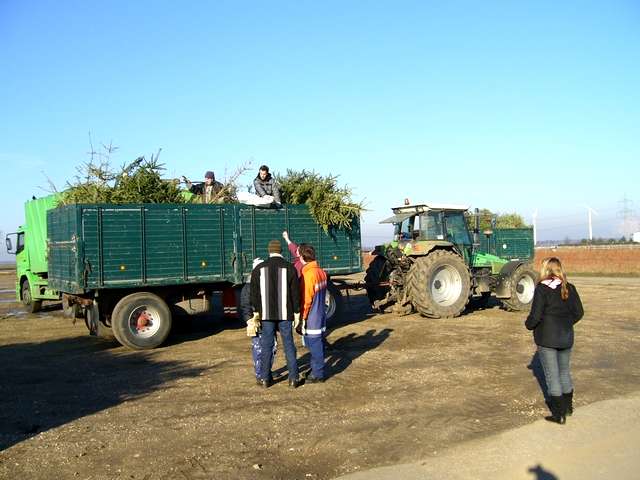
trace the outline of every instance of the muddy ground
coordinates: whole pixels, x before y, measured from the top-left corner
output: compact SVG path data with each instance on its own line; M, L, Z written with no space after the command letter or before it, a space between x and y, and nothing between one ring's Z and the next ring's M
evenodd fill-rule
M84 478L89 479L324 479L359 470L429 457L449 446L531 423L547 413L541 392L539 364L535 360L531 335L523 328L524 315L505 312L496 305L449 320L428 320L415 315L400 317L372 314L363 293L351 295L342 319L330 333L327 358L329 381L289 390L286 381L264 390L254 384L248 339L241 324L220 318L198 318L180 325L163 348L148 352L133 352L107 341L89 337L83 324L73 324L54 306L36 315L19 314L19 305L12 303L13 273L1 272L0 285L0 479ZM640 278L573 278L583 298L586 314L577 328L573 367L577 407L640 390ZM301 365L308 365L308 352L298 348ZM284 355L279 351L275 368L283 371Z

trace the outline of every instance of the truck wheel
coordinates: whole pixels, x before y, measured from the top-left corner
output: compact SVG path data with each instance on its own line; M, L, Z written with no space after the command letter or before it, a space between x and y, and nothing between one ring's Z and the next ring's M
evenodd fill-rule
M424 257L418 258L411 267L407 279L407 292L416 309L421 315L433 318L445 318L458 316L464 309L469 300L470 288L471 283L469 270L461 257L453 252L442 250L437 250Z
M389 281L390 269L387 259L383 256L377 255L372 261L366 271L365 277L366 289L370 304L373 306L376 301L384 299L391 288L386 286L381 286L378 284Z
M337 319L339 319L341 315L343 306L343 301L342 294L335 284L329 281L327 287L325 299L325 307L326 321L327 325L335 323Z
M112 328L106 325L100 315L98 303L94 302L91 306L87 307L84 316L85 324L91 336L95 336L100 338L113 339L114 335Z
M533 300L534 293L536 284L538 280L538 275L531 264L522 264L515 269L511 274L509 278L509 286L511 297L502 299L502 302L507 309L511 311L525 311L529 309Z
M31 289L28 280L23 280L21 287L21 296L22 302L28 312L35 313L41 310L42 305L42 301L33 299Z
M156 348L165 341L171 329L172 317L169 308L163 299L153 293L145 292L138 292L124 297L116 304L111 317L112 329L117 340L123 345L136 350Z

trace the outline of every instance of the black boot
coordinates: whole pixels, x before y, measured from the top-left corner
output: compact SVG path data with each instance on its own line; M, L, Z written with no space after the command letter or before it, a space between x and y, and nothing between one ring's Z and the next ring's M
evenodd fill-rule
M563 397L565 405L566 416L571 416L573 412L573 389L571 392L563 394Z
M552 415L545 417L545 420L556 423L561 424L565 424L566 421L564 411L564 404L562 396L549 396L549 404Z

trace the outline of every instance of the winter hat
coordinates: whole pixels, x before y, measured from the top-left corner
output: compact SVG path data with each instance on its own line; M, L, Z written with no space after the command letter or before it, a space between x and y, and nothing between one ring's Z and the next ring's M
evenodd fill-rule
M282 252L281 244L279 240L270 240L268 244L268 253L270 254L274 253L278 253L278 254Z
M204 178L216 179L215 178L214 172L210 171L207 171L204 176Z

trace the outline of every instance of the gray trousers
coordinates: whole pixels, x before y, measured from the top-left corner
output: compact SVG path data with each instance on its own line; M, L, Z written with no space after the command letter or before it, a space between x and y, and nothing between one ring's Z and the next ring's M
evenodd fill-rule
M565 349L558 349L547 347L538 346L538 354L544 373L549 396L560 396L564 393L569 393L574 390L570 371L570 366L571 348Z

